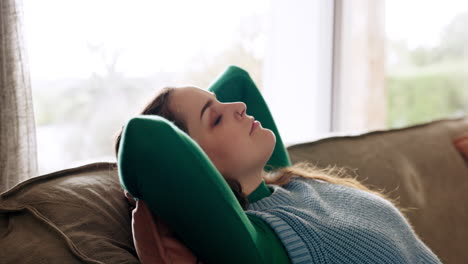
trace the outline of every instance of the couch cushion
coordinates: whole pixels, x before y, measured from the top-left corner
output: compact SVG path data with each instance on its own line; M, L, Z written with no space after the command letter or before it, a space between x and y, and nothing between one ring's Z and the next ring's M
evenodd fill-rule
M468 211L468 164L452 142L456 138L468 131L468 117L444 119L431 122L398 129L375 131L359 134L347 134L342 133L338 136L329 137L307 143L293 145L288 147L289 154L293 163L300 161L309 161L318 166L336 165L348 168L348 173L368 186L380 189L384 188L391 198L399 200L399 206L410 209L404 211L419 236L441 259L445 263L468 263L468 254L466 250Z
M120 185L115 164L102 162L64 170L45 175L32 178L19 184L0 195L0 248L2 248L2 263L139 263L133 244L131 229L131 211L127 200Z

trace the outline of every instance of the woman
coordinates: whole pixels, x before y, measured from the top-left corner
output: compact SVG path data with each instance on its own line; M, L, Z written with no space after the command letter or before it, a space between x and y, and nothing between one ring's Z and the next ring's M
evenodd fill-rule
M262 116L261 120L270 123L265 129L260 122L254 122L254 116L249 116L246 102L221 102L215 96L229 93L216 86L211 89L214 93L195 87L165 88L145 107L141 114L161 116L172 122L198 144L228 184L237 199L233 201L221 194L226 191L218 184L212 184L212 179L194 179L184 173L174 173L176 179L161 177L145 177L132 187L134 193L140 192L140 198L146 201L154 214L159 216L171 226L182 242L186 245L205 263L440 263L439 259L416 235L405 217L385 195L369 189L353 178L343 176L343 171L335 168L318 169L304 162L291 166L287 154L282 146L278 131L260 94L246 72L240 71L249 82L230 89L244 89L244 94L255 94L257 98L249 98L263 104L263 110L257 113ZM183 193L174 194L174 190L168 191L164 199L175 199L180 195L198 191L199 195L189 196L176 208L163 208L161 198L156 199L150 195L164 191L162 186L154 181L161 179L191 183L191 187L198 184L200 191L195 188L185 188ZM136 175L141 174L136 167L146 166L150 169L149 161L134 167L133 174L129 173L131 165L120 169L124 175L124 186L129 187ZM130 164L151 155L146 154L136 158L138 151L119 155L119 165ZM139 133L128 133L126 148L130 148L132 138L140 137ZM145 131L148 127L138 127L138 123L133 122L131 131ZM277 166L272 171L264 170L269 162ZM119 154L120 134L116 141L116 154ZM176 211L190 212L184 218L184 214L177 215ZM200 203L209 208L199 207L195 210L190 211ZM239 203L244 211L238 210ZM149 138L145 142L153 141Z

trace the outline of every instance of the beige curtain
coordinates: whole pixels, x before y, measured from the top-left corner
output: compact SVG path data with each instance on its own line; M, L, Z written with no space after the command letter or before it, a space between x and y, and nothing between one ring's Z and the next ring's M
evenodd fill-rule
M335 0L334 46L333 93L333 112L332 131L353 131L360 132L370 130L387 129L387 92L385 85L385 0Z
M38 164L37 163L37 157L35 123L32 100L31 88L26 55L22 34L22 5L21 0L0 0L0 152L0 192L7 190L19 182L34 176L36 176Z

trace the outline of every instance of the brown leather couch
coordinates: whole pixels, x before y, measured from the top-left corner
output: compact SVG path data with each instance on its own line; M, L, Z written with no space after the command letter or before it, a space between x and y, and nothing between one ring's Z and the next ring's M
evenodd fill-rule
M468 117L445 119L399 129L367 132L358 134L336 135L287 147L293 162L308 161L319 166L335 165L348 168L366 185L385 190L390 197L398 199L400 207L409 208L405 213L419 236L439 257L445 263L468 263L468 252L465 248L468 237L468 163L452 144L452 140L460 134L468 132ZM115 163L99 162L32 178L19 184L0 195L0 263L139 263L133 243L131 228L131 209L120 186Z

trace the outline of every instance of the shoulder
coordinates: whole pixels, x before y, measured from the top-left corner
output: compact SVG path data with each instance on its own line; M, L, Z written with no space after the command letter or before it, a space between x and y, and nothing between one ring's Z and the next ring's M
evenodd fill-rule
M377 195L369 191L350 186L339 184L331 183L323 180L303 177L295 177L291 182L283 186L283 188L291 192L302 193L306 193L306 195L315 195L324 198L328 197L333 200L342 200L346 203L352 201L357 201L378 204L382 206L394 207L393 203L388 200Z
M310 178L299 176L295 177L293 177L289 183L284 185L283 187L286 189L293 187L301 186L305 186L312 187L322 185L331 185L335 186L337 184L333 184L323 180L318 179Z

